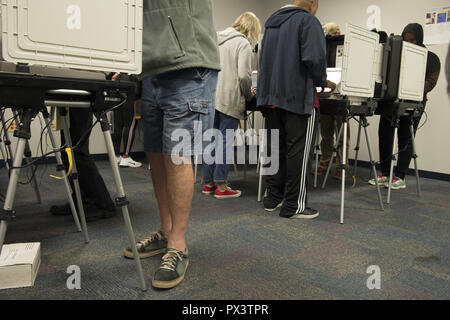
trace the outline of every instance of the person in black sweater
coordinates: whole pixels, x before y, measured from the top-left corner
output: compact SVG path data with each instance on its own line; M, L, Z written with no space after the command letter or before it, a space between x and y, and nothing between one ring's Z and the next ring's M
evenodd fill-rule
M410 128L410 116L405 116L400 118L398 133L398 148L399 152L395 175L392 179L392 189L396 190L406 188L405 178L412 156L412 146ZM394 127L391 122L391 118L382 112L379 125L379 148L381 167L381 175L377 177L379 185L389 186L390 162L392 154L394 135ZM435 88L439 76L441 65L438 56L430 51L428 51L428 58L427 63L423 102L425 107L427 100L427 94ZM423 43L424 35L422 26L417 23L411 23L406 26L402 34L404 41L425 47ZM422 114L420 116L413 119L414 134L415 134L421 118ZM388 110L392 108L392 104L388 103L382 103L380 110ZM368 184L376 185L374 178Z
M83 205L87 222L99 219L112 217L116 215L116 208L103 179L99 172L89 151L89 140L90 132L74 151L74 156L77 169L79 182ZM77 145L91 126L93 122L93 114L91 109L72 108L70 111L70 134L73 146ZM51 213L56 216L61 216L70 215L71 211L69 203L62 205L55 205L50 208ZM69 164L66 153L62 153L62 159L67 171ZM69 175L69 181L73 191L74 187L72 176ZM66 144L63 133L61 130L61 144ZM77 206L77 202L73 192L75 206Z

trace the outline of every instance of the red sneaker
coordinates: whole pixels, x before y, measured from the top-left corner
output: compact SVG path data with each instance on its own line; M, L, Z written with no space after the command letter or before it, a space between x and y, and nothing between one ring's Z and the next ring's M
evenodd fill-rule
M332 177L337 180L342 180L342 172L341 170L337 170L334 176Z
M205 194L214 194L217 188L217 186L212 186L204 185L202 189L202 193Z
M320 176L324 174L325 172L326 174L326 169L322 167L319 166L317 169L317 175ZM311 174L315 175L316 171L314 167Z
M242 192L238 190L233 190L229 187L226 187L228 188L224 191L219 191L221 190L217 189L215 191L214 197L218 199L236 198L241 196Z

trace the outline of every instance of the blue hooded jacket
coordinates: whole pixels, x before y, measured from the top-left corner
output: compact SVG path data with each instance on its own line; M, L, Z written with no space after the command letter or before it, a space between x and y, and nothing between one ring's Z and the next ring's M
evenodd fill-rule
M318 19L306 10L296 6L281 8L271 16L266 23L266 29L263 40L260 61L260 70L258 78L257 106L274 106L300 115L311 114L314 101L314 87L327 86L326 59L326 42L323 30Z

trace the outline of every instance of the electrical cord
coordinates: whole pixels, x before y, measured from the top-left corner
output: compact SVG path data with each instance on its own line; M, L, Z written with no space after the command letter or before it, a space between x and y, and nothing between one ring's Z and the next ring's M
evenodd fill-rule
M74 151L79 148L79 147L86 139L90 134L92 130L100 121L100 119L103 119L106 115L109 112L119 108L124 105L127 101L127 97L124 93L120 93L120 94L124 100L120 103L112 108L106 109L100 113L96 120L90 127L82 136L76 144L71 148L69 148L73 151ZM10 170L15 169L22 169L31 166L42 158L56 153L64 151L67 147L67 143L59 148L50 152L44 154L40 157L33 160L29 163L22 166L15 167L11 167ZM41 135L42 137L42 132Z
M43 150L43 146L42 142L44 133L51 123L49 122L44 128L43 126L41 117L39 117L40 122L41 126L41 131L40 140L37 147L36 151L36 155L39 155L39 147L41 150L41 155L45 154L44 153ZM30 184L33 180L36 174L36 172L38 168L37 166L34 166L33 171L31 177L28 177L28 181L24 182L18 182L19 184L24 185ZM37 159L39 159L43 158L44 164L44 168L43 173L41 176L40 184L38 185L41 185L43 177L44 172L45 173L47 166L47 157L42 157L37 157ZM11 167L10 170L12 169Z
M5 122L1 129L0 130L0 135L1 137L4 130L3 140L5 141L6 136L7 132L10 128L12 124L16 119L18 116L18 114L14 116L5 121ZM8 157L4 160L7 161L8 161L13 158L13 155L9 153L9 148L6 148L7 156ZM5 128L6 125L6 130ZM8 124L9 122L9 126Z
M52 124L51 123L50 121L49 124L45 127L47 127L47 133L45 136L46 148L44 153L42 139L40 141L41 154L42 154L46 153L49 147L48 143L49 131L48 125ZM40 178L39 187L41 186L43 179L44 176L47 171L48 167L47 157L45 157L44 160L44 168L42 171L41 177Z

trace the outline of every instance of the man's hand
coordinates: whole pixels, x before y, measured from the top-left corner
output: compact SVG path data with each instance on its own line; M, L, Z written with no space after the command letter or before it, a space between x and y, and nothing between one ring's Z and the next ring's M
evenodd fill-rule
M255 86L251 88L252 95L255 96L256 96L257 90L257 86L256 88Z
M116 73L112 76L112 80L115 81L119 79L119 75L120 74Z
M336 84L334 82L327 80L327 84L326 88L329 88L331 89L331 92L330 93L334 92L336 89ZM322 87L322 91L320 92L324 92L325 87L324 89L324 87Z

